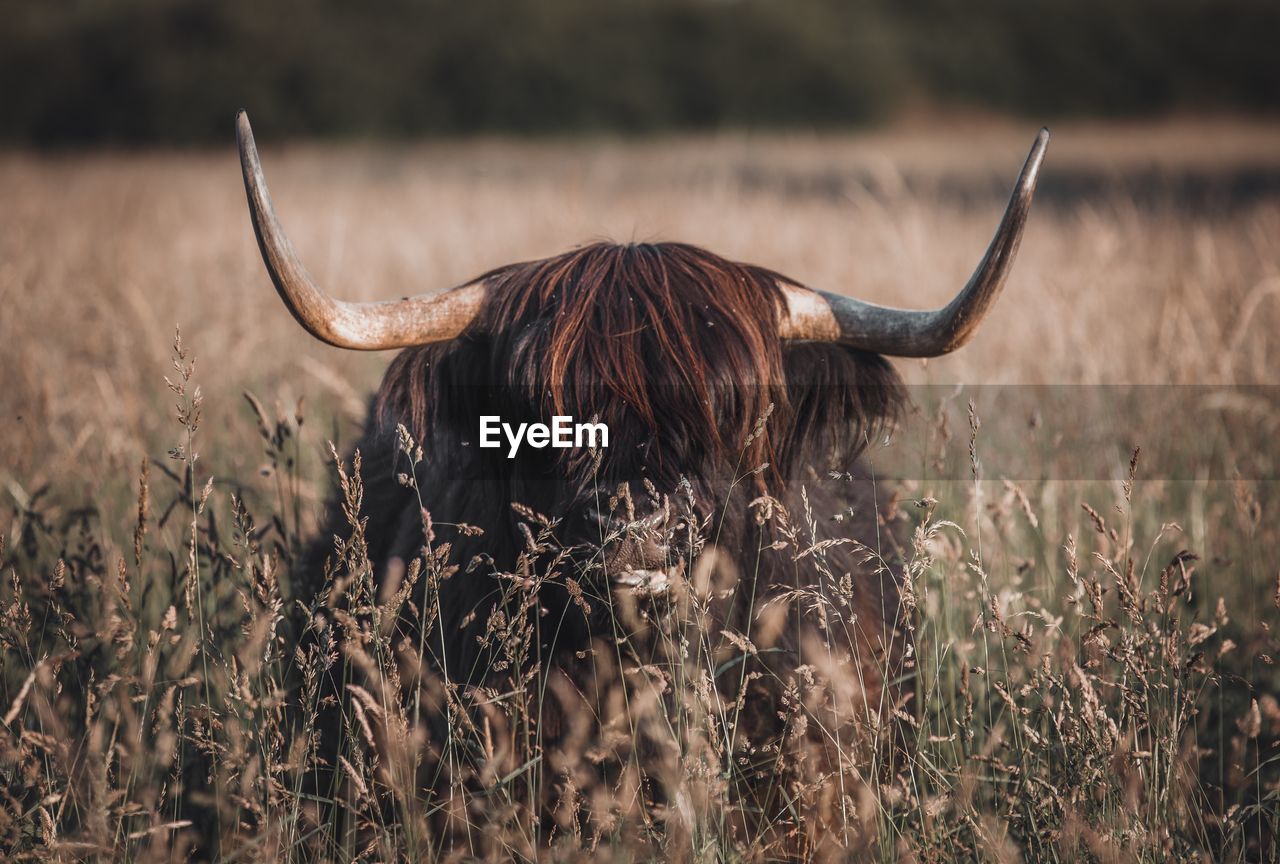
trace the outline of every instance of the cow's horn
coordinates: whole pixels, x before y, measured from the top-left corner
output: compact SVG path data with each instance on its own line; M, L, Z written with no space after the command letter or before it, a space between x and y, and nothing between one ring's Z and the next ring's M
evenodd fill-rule
M788 284L782 285L788 308L781 322L781 335L784 339L838 342L872 352L901 357L933 357L954 351L968 341L1000 292L1017 250L1032 200L1037 177L1049 141L1048 128L1040 130L1023 167L1000 224L980 264L963 289L947 306L933 310L907 310L884 307L839 295Z
M331 298L316 285L298 259L276 216L263 174L250 123L244 111L237 117L237 133L241 164L250 213L261 253L277 292L297 321L316 338L338 347L362 350L382 350L449 340L461 334L476 317L484 303L485 290L483 284L474 283L439 293L377 303L352 303Z

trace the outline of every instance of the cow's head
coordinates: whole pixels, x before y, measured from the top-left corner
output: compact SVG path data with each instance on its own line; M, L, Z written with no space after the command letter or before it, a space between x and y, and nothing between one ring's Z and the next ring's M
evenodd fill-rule
M247 117L237 120L241 159L250 212L264 261L281 298L303 328L333 346L363 350L405 348L388 371L378 402L383 422L406 424L441 468L436 480L467 477L465 494L491 496L496 513L514 500L563 519L570 538L588 542L608 529L607 499L621 483L647 484L661 495L686 487L699 502L713 503L734 485L785 483L800 470L833 458L846 465L899 406L899 382L883 356L932 357L953 351L968 341L1002 288L1019 243L1049 133L1042 129L1022 169L1003 219L974 275L949 305L930 311L892 309L813 289L772 271L731 261L685 244L593 244L550 259L504 266L452 290L378 303L351 303L333 299L317 287L297 258L274 213ZM493 415L514 426L564 416L609 427L609 450L523 448L513 461L504 449L479 449L480 417ZM633 543L620 554L644 559L644 551Z

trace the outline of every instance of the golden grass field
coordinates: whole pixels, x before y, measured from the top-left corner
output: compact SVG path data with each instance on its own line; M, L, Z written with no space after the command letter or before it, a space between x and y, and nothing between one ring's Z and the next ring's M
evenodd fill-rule
M1025 125L983 125L833 138L725 137L634 143L613 140L525 144L491 141L384 148L263 147L274 197L297 248L322 285L349 299L374 299L452 286L503 262L545 256L590 239L678 239L773 268L813 285L895 305L924 306L946 299L972 270L998 217L1005 193L1036 129ZM0 156L5 205L0 212L0 358L6 371L2 405L7 427L0 449L5 482L66 484L122 472L166 438L163 385L173 328L178 325L207 367L208 418L220 431L243 414L237 393L248 386L267 400L305 397L326 416L359 417L387 358L331 351L304 338L272 293L253 243L230 130L225 151L196 155ZM910 382L1067 384L1271 382L1275 366L1277 208L1267 200L1227 215L1138 208L1124 194L1126 170L1229 172L1245 167L1277 168L1280 126L1183 122L1155 128L1065 127L1053 135L1047 171L1088 170L1112 182L1115 191L1065 207L1043 201L1030 224L1011 283L980 339L960 354L930 365L902 364ZM972 208L941 204L928 194L930 182L976 178L1000 190ZM830 195L820 183L833 177L854 181ZM918 195L904 189L904 175L925 189Z
M900 496L919 617L920 690L914 763L892 783L847 764L840 832L824 837L800 817L783 827L810 855L888 860L1276 860L1280 683L1272 662L1280 616L1276 381L1280 352L1280 124L1185 119L1152 125L1055 125L1043 188L1003 298L972 344L950 358L898 362L909 384L1098 387L1144 384L1142 404L1111 418L1098 452L1081 453L1040 434L1037 460L1027 469L1022 417L968 427L969 390L957 390L946 425L930 406L907 418L886 495ZM371 845L323 837L289 783L299 765L278 706L289 651L268 648L290 603L285 550L309 534L336 477L325 441L349 448L388 356L347 354L312 342L270 289L249 225L229 118L227 146L215 153L0 154L0 560L3 564L0 696L0 854L90 859L443 858L458 850L414 821L412 797L370 763L348 763L361 796L395 799L393 821L375 804L352 806L378 832ZM933 306L949 298L980 258L1035 127L995 120L833 137L732 135L656 140L476 141L406 145L260 145L277 207L299 253L321 285L345 299L378 299L458 284L500 263L552 254L591 238L685 240L825 288L896 306ZM773 854L717 822L719 787L680 773L666 792L685 788L684 810L653 819L597 796L591 818L547 836L518 781L533 752L488 752L489 793L461 807L479 857L531 859L546 844L562 858L748 860ZM188 811L181 771L184 746L211 758L218 844ZM1188 442L1185 463L1146 474L1128 459L1148 438ZM206 519L235 525L233 498L243 499L278 545L234 531L214 550ZM1192 384L1228 407L1211 421L1186 409ZM1231 446L1195 463L1213 422L1229 426ZM173 393L175 326L194 373ZM199 385L200 421L177 422L173 403L190 404ZM194 471L189 487L166 480L159 466ZM268 406L265 437L242 391ZM139 504L139 466L150 458L149 489ZM685 752L714 763L720 753L712 743ZM1060 405L1045 423L1071 425Z

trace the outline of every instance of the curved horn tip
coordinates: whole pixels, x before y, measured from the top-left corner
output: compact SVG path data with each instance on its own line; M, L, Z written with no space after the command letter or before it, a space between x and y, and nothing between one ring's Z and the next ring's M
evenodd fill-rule
M246 111L242 110L237 112L236 119L237 140L242 144L253 141L253 134L251 125Z
M1050 132L1049 127L1043 125L1036 136L1027 162L1034 163L1037 167L1045 155L1050 138Z

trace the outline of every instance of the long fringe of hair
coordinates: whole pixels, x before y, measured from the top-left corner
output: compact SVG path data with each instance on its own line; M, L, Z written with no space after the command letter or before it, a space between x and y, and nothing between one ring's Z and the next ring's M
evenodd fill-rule
M623 479L634 479L637 463L656 473L685 472L710 460L754 468L768 463L775 478L785 476L800 457L815 458L814 446L843 459L857 453L885 421L894 419L902 400L899 378L881 357L834 345L782 342L778 322L785 304L777 273L761 267L733 262L689 244L619 244L598 242L550 258L505 266L481 276L488 287L488 305L470 332L451 344L407 349L390 366L377 400L378 418L408 425L424 441L450 406L476 406L478 396L459 402L459 387L500 395L487 408L546 422L555 414L607 423L612 435L609 458ZM561 451L560 459L582 461L582 453Z

